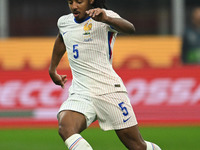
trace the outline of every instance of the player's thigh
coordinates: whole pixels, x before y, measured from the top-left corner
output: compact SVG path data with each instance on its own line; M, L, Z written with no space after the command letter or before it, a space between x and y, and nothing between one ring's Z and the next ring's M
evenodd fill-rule
M86 119L84 115L78 112L73 111L69 110L63 110L65 111L61 111L58 116L59 130L60 135L65 139L72 135L76 133L80 133L85 129L87 128Z
M85 129L94 121L96 120L96 113L94 109L91 101L90 98L79 94L70 94L67 100L63 102L58 112L59 131L59 133L63 139L65 139L71 135L73 134L82 132Z
M86 120L87 127L93 122L96 120L96 113L94 108L90 97L81 95L79 94L71 94L73 95L69 95L68 99L65 101L63 103L60 108L58 112L58 117L59 119L59 114L62 112L67 110L71 112L77 112L77 114L81 114L81 117L83 114ZM74 122L73 120L70 121ZM70 120L70 115L69 118Z
M87 127L86 123L86 119L84 115L78 112L73 111L69 110L65 110L59 113L59 120L58 118L59 125L64 126L71 127L69 128L74 128L74 130L78 130L79 132L86 128Z
M128 128L117 130L115 130L116 133L119 138L125 146L131 149L133 147L145 147L145 143L142 137L138 128L138 125L136 125Z

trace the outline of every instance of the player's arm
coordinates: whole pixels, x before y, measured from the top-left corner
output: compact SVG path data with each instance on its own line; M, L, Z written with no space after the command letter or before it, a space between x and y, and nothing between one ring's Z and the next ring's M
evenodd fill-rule
M59 34L57 37L54 45L53 52L50 65L49 70L49 74L54 83L61 86L63 88L64 88L64 84L67 82L66 75L59 75L56 70L57 67L60 61L66 50L63 40L62 36Z
M126 20L122 18L114 18L107 16L105 11L103 9L97 8L95 9L91 9L85 12L90 16L90 17L97 21L103 22L111 26L116 30L119 32L131 34L135 32L135 28L133 24Z

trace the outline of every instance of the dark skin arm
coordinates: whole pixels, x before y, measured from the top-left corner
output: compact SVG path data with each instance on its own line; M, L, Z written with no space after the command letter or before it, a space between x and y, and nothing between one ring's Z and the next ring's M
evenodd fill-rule
M91 18L97 21L106 23L107 24L111 26L119 32L130 34L133 34L135 32L135 28L133 24L126 20L122 18L114 18L107 16L104 10L99 8L94 8L96 9L91 9L85 12L91 17Z
M51 59L51 63L49 69L49 74L52 80L56 85L60 85L63 89L64 88L64 84L67 82L66 76L67 77L66 75L61 75L57 74L57 73L56 69L61 59L65 53L66 49L66 48L63 41L62 36L59 34L56 39L53 50L52 58Z

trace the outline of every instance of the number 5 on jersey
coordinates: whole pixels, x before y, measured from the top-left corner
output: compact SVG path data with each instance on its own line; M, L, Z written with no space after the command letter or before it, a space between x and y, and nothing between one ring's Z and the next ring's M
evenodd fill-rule
M73 45L73 51L75 60L76 59L79 57L79 52L77 48L78 46L78 44L74 44L76 45Z

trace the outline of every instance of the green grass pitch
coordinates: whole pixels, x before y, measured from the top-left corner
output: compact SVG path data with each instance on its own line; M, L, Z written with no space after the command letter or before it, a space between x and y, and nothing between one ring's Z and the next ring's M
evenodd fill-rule
M0 150L66 150L65 146L58 134L57 129L53 128L49 129L0 129ZM141 127L140 129L141 133L145 140L152 141L158 144L164 150L200 150L200 126L195 127ZM114 131L109 131L105 132L97 128L89 128L81 134L92 146L94 150L127 150L121 143L117 137Z

